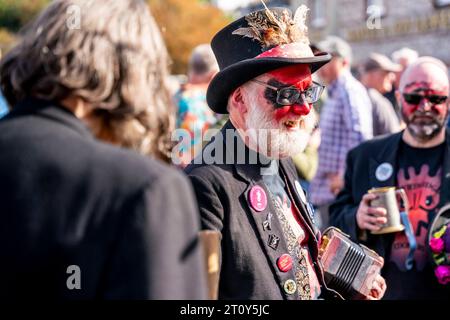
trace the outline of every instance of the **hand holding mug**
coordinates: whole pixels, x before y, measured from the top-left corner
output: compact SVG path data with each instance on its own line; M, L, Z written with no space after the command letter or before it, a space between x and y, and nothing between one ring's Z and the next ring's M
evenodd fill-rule
M377 199L379 195L372 193L366 193L363 197L358 208L356 215L356 219L358 228L362 230L379 231L383 225L387 222L387 210L382 207L371 207L370 205L371 201Z

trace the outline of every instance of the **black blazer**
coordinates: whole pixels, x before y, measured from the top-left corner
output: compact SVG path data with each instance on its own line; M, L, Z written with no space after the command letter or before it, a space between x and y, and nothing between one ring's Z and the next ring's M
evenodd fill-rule
M291 295L286 293L283 288L285 281L291 279L295 279L293 269L284 273L277 268L277 258L288 251L281 225L275 215L272 220L272 226L271 230L264 229L263 224L269 212L275 213L274 205L269 196L267 208L261 212L256 212L249 204L248 193L253 186L258 185L264 189L267 195L269 194L261 175L261 165L248 163L241 164L236 160L244 154L233 152L232 146L237 147L243 140L231 141L229 133L237 134L235 129L229 121L223 128L203 150L203 158L196 158L193 163L185 169L192 182L198 200L203 228L221 231L222 236L221 243L221 267L219 289L219 299L281 299L294 300L300 298L296 293ZM305 206L296 191L294 184L298 176L294 165L290 159L280 160L280 168L287 178L285 182L291 193L293 204L297 206L307 227L310 241L310 250L319 281L321 280L323 296L331 295L335 296L335 292L328 291L324 284L323 271L317 257L318 251L316 229L308 214ZM269 246L269 238L272 235L281 239L276 249ZM214 163L207 158L210 153L217 156ZM249 161L251 151L245 147L245 155Z
M0 220L0 298L17 298L24 297L69 299L73 298L142 299L202 299L207 297L202 257L197 241L199 221L193 195L186 178L176 171L154 160L147 159L133 152L102 143L94 139L86 127L70 111L49 102L31 99L18 104L9 115L0 121ZM68 289L67 282L75 284L73 266L79 267L81 289Z
M348 152L346 163L345 183L343 189L338 195L335 202L330 206L330 224L336 226L348 234L356 241L360 235L356 222L356 212L363 196L368 190L372 188L396 185L396 176L397 154L403 131L395 134L380 137L363 143ZM445 151L442 175L439 208L449 202L450 198L450 133L447 129L446 136L446 142L447 146ZM382 236L374 235L367 233L367 240L363 242L378 252L382 257L388 257L394 236L394 234L390 234ZM394 169L393 174L385 181L379 181L376 177L375 172L379 165L385 163L389 163Z

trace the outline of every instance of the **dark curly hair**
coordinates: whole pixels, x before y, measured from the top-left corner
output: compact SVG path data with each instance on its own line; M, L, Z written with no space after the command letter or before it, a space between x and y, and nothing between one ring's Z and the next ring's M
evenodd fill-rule
M142 0L54 0L25 31L22 41L5 56L0 65L0 84L4 95L12 107L21 100L28 97L34 97L59 102L69 97L79 97L94 107L94 115L98 115L113 141L122 146L133 148L144 154L149 154L164 160L168 160L171 146L170 134L174 126L174 109L168 87L168 73L169 57L160 33L146 3Z

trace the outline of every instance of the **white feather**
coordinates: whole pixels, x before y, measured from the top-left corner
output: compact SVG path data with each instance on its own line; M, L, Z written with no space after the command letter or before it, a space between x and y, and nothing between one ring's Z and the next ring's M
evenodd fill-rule
M299 6L295 13L293 20L300 32L301 32L306 35L308 30L306 23L307 15L307 14L309 10L306 5L302 5L300 6Z

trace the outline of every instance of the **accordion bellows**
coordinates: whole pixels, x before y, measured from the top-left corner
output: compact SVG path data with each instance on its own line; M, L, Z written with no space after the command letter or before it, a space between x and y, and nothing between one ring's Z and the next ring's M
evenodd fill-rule
M325 272L325 281L328 287L335 290L339 293L346 299L363 299L369 295L374 280L377 274L379 274L384 263L382 258L374 251L362 245L353 242L349 237L337 228L331 227L324 231L319 251L320 258Z

